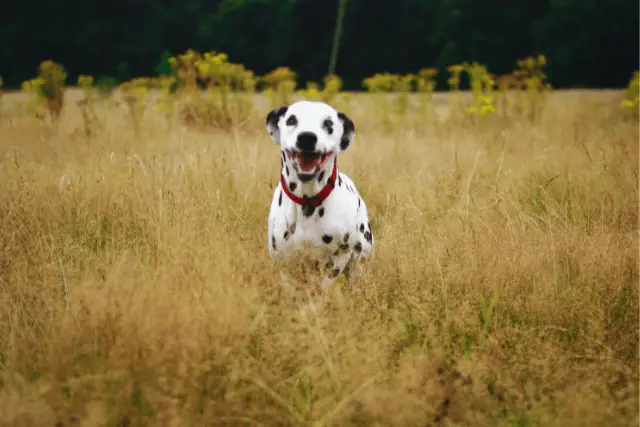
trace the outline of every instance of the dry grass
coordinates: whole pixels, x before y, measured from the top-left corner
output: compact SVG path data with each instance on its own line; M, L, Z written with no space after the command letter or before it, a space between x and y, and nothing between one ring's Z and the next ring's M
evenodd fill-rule
M5 115L0 131L0 426L200 426L209 425L420 426L629 426L638 424L638 127L615 114L609 93L555 93L539 125L497 121L472 125L446 122L408 128L398 125L388 134L379 134L362 98L354 97L355 144L341 158L342 169L353 178L368 204L378 248L364 278L337 286L324 296L315 296L318 318L312 322L298 316L297 299L283 288L267 254L266 218L279 167L279 155L263 127L263 110L257 111L256 123L230 134L204 133L175 125L169 133L156 114L147 115L143 138L135 140L125 114L115 111L105 113L103 133L90 140L82 135L80 115L73 107L64 110L59 130L53 131L31 118Z

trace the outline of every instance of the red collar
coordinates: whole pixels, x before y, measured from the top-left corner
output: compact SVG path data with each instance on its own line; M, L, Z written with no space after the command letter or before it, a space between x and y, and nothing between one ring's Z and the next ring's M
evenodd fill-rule
M334 167L331 176L328 180L327 185L318 193L314 196L310 198L306 196L302 197L298 197L289 190L284 178L281 171L280 182L283 190L288 197L294 202L302 206L309 205L314 208L320 206L325 199L329 196L334 189L337 175L337 162L334 161Z

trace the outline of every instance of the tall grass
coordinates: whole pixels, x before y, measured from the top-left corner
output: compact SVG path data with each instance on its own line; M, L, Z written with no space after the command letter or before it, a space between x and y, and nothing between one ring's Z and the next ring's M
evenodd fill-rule
M497 118L463 122L443 112L438 120L423 122L419 117L381 132L374 95L351 95L350 114L358 129L355 142L340 160L341 169L353 178L368 205L378 247L363 277L342 282L325 294L315 294L316 318L300 318L298 307L307 295L284 288L267 254L266 219L280 164L278 150L268 139L260 112L266 115L270 101L255 104L255 119L227 132L168 123L164 112L148 109L134 134L125 106L96 106L102 132L83 132L82 108L68 103L54 128L22 113L4 113L0 128L0 426L203 426L207 425L420 426L630 426L638 423L638 126L617 112L616 98L608 93L554 92L535 123Z

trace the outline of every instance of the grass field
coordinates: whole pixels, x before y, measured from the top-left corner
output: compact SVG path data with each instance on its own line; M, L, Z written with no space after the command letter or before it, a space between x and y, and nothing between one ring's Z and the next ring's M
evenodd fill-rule
M300 317L298 307L307 297L283 287L267 253L267 213L279 171L279 153L263 126L269 103L260 103L253 121L230 133L197 130L176 123L169 128L159 113L147 112L138 138L133 133L125 110L101 108L102 132L89 138L83 134L80 110L69 102L56 130L32 117L8 111L16 95L6 94L0 128L0 426L216 426L220 425L341 426L631 426L639 423L638 123L622 119L615 92L554 92L538 123L488 118L476 124L447 119L446 96L440 96L439 118L432 122L395 123L388 132L378 130L376 110L366 95L352 95L350 115L356 126L355 142L340 159L341 169L352 177L366 201L376 239L375 254L363 278L342 281L327 293L312 296L319 313L314 320Z

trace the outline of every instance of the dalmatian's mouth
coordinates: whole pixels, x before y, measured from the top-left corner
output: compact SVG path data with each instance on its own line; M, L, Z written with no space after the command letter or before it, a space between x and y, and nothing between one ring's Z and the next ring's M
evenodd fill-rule
M287 155L294 163L299 172L309 174L324 167L333 152L320 153L318 152L295 152L287 150Z

